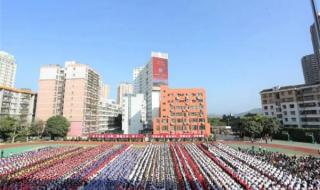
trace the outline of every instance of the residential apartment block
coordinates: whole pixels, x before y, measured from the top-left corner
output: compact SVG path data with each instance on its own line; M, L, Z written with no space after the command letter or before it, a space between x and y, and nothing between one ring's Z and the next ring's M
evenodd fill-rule
M320 83L316 84L306 85L308 84L291 86L277 87L266 89L260 92L263 112L267 116L275 117L286 127L295 127L312 128L316 128L320 127Z
M22 126L26 126L30 124L34 120L35 112L35 106L37 94L31 91L32 90L22 89L17 89L9 87L1 86L0 87L0 117L4 117L9 116L17 119L21 122Z
M172 89L166 86L160 86L160 112L159 117L154 118L153 123L153 134L189 134L210 135L210 125L208 122L207 115L206 94L204 89Z
M2 51L0 51L0 86L14 87L15 81L16 70L17 64L16 66L16 61L13 55L10 55L9 53Z
M122 129L125 135L126 134L137 134L141 132L146 124L146 102L143 94L128 94L123 98L122 117Z
M98 130L98 107L101 91L101 78L98 73L87 65L78 63L74 61L67 61L64 67L57 65L51 65L43 66L40 71L39 89L37 107L36 118L45 121L50 117L56 115L62 115L68 119L71 125L68 136L80 136L95 132Z
M46 65L41 67L40 72L40 77L38 87L38 98L36 108L36 118L40 120L45 121L52 116L63 115L64 89L65 91L65 68L58 65Z
M146 102L147 118L147 125L150 130L152 126L152 122L154 118L159 117L160 95L160 85L168 85L168 53L152 52L150 61L144 66L137 68L133 70L134 90L134 94L144 94Z
M99 105L98 114L98 120L99 128L98 132L101 133L117 132L121 131L121 118L122 110L120 106L120 105L117 104L116 101L108 99L106 99L101 101L100 101ZM119 120L119 121L116 120L120 119Z
M133 85L130 83L120 83L117 90L117 102L121 107L123 104L123 97L128 94L133 94Z

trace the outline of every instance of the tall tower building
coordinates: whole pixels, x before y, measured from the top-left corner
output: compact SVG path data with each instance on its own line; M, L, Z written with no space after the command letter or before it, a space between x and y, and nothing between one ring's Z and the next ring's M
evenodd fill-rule
M65 80L65 69L59 65L46 65L41 67L40 72L39 86L38 91L38 95L36 107L36 118L40 120L45 121L52 116L63 115L64 90Z
M320 32L319 18L320 18L319 14L317 10L317 6L315 0L311 0L311 5L313 13L314 21L314 22L310 27L311 38L313 47L314 53L309 55L304 56L301 60L302 67L305 81L306 84L312 84L320 82L320 35L319 30Z
M101 93L101 79L100 75L87 65L78 63L74 61L67 61L64 68L58 65L51 65L43 66L40 71L39 89L36 116L36 118L45 121L51 116L62 115L67 118L70 123L70 128L68 136L80 136L95 132L98 130L98 106Z
M146 101L146 112L147 125L150 130L152 126L152 122L155 117L159 117L160 93L160 85L168 85L168 53L152 52L150 61L144 66L137 68L133 70L134 86L134 94L140 93L144 94Z
M303 70L304 78L306 84L313 84L317 82L320 82L320 68L319 59L320 57L317 57L317 54L312 54L302 57L301 61Z
M14 87L15 82L16 70L16 61L13 55L10 55L9 53L2 51L0 51L0 86L13 87Z
M313 11L314 22L311 26L310 29L312 41L314 52L314 54L319 55L320 53L320 29L319 14L317 10L317 5L315 0L311 0L312 11Z
M129 94L133 94L133 85L130 83L120 83L117 90L117 102L122 108L123 104L123 98L124 96Z

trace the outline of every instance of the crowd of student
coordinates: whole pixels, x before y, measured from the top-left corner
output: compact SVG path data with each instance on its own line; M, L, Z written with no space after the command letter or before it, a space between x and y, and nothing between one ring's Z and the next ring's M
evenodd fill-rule
M277 190L320 189L320 160L313 157L290 157L282 154L265 152L249 152L239 151L220 143L209 144L179 143L165 143L163 144L131 145L119 144L103 144L99 146L86 147L68 146L48 147L11 156L0 160L0 189L8 190L23 189L82 189L86 190L121 189L195 189L199 190L214 189L240 189L259 190L264 189Z
M257 151L246 151L245 153L249 154L255 158L255 159L263 161L264 163L268 163L276 168L280 168L284 171L292 176L295 176L300 179L301 186L308 186L319 189L320 185L320 159L316 157L312 156L291 156L284 154L276 152L271 152L263 150Z
M298 166L302 166L306 164L303 162L304 158L297 158L296 162L294 162L287 157L282 154L283 158L276 156L264 157L261 155L267 155L267 153L261 153L253 155L247 152L238 151L230 147L220 143L209 146L209 151L224 159L226 164L235 169L237 173L242 176L249 175L249 178L246 178L251 187L256 187L266 189L281 189L285 190L288 189L293 190L304 189L302 190L320 189L319 168L313 168L304 172L303 169L299 171ZM307 172L311 172L313 178L307 177L310 180L305 180L306 176L302 176ZM319 158L314 158L313 161L319 164ZM270 154L273 155L280 155L276 153ZM266 179L261 183L262 178ZM278 159L272 159L274 158L280 158ZM319 176L314 175L312 174L316 174Z
M69 189L69 187L77 187L82 185L85 181L88 178L96 173L98 168L103 166L112 158L118 154L120 154L122 149L124 149L125 145L118 145L114 146L108 145L102 145L100 146L82 148L84 147L50 147L34 151L27 152L19 155L7 158L1 159L2 164L9 166L10 170L5 174L2 175L0 179L0 189L9 189L7 190L16 189Z

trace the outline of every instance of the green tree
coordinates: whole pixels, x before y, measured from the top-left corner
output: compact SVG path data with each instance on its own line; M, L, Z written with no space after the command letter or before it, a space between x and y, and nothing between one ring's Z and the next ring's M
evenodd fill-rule
M31 136L40 138L42 135L44 131L45 126L45 122L41 120L37 120L33 122L32 121L30 128L30 134Z
M222 122L222 119L218 118L210 118L208 119L211 125L214 126L226 126L226 124L223 120Z
M22 126L21 121L12 117L2 117L4 118L0 118L0 136L3 140L7 141L9 138L11 141L11 143L14 143L17 137L21 137L23 138L28 136L29 132L29 127L25 126Z
M278 133L279 130L281 125L279 121L275 118L271 117L263 116L261 118L261 123L263 127L262 135L266 137L267 136L272 136L274 134Z
M12 136L12 133L14 133L16 125L17 120L11 117L3 117L1 118L0 119L0 133L1 139L6 140L4 141L8 140L8 138Z
M261 134L263 130L262 124L259 117L261 116L250 116L248 117L242 117L241 120L241 126L246 134L250 135L251 139L252 138L256 135L261 135Z
M47 123L45 129L45 133L53 139L56 137L66 137L67 134L70 126L70 124L66 118L62 116L51 116L47 121Z

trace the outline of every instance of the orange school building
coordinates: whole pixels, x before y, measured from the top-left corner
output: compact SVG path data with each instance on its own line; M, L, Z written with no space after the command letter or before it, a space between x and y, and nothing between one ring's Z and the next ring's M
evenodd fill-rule
M172 89L167 86L160 86L160 105L159 116L153 120L153 134L183 134L204 135L206 136L210 134L210 125L207 118L207 112L206 97L205 90L200 88L184 89Z

